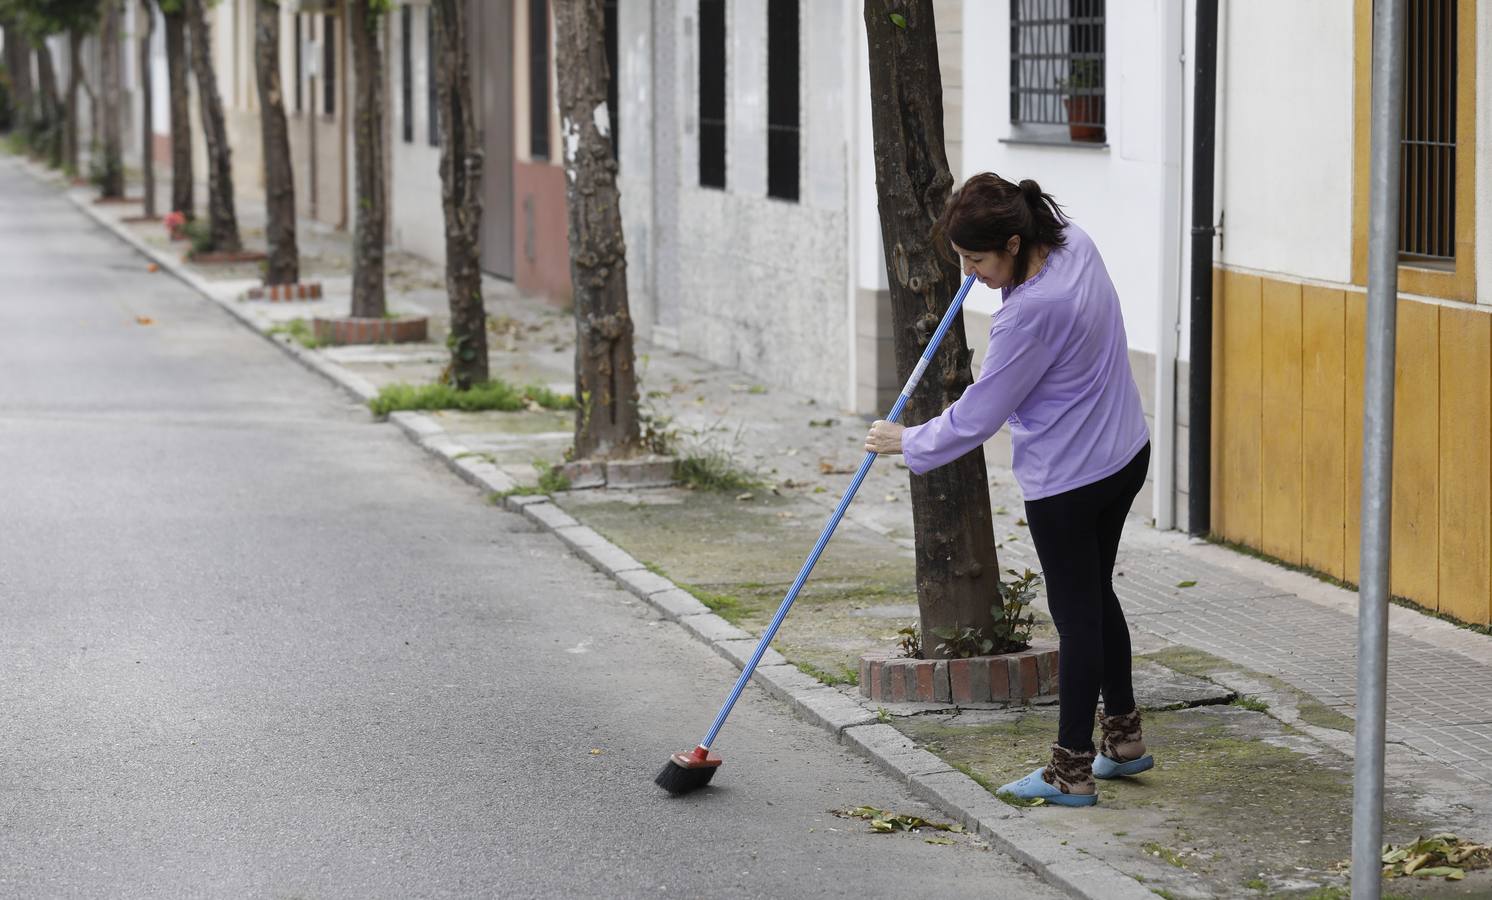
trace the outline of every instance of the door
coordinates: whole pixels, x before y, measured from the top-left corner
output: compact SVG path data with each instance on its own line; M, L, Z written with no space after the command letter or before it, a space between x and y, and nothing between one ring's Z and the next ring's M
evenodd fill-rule
M492 275L512 280L515 275L513 173L513 19L512 0L471 0L472 79L477 83L477 112L485 157L483 181L483 212L480 243L482 269Z

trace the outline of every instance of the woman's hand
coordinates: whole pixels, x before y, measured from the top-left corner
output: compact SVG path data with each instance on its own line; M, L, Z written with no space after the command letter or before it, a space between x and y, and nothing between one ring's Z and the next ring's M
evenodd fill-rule
M880 454L897 454L902 453L902 438L905 426L878 419L872 425L865 441L864 450Z

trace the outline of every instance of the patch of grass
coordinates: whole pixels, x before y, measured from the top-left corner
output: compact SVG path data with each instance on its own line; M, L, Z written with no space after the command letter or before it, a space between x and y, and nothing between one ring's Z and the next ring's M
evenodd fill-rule
M675 478L682 484L692 489L727 492L756 490L765 486L760 479L736 466L730 456L722 452L715 451L688 456L679 460L675 467Z
M369 407L376 416L384 417L393 411L451 409L466 411L494 410L512 412L529 408L531 404L550 409L561 410L574 409L574 399L568 395L556 393L544 387L532 385L519 389L497 378L463 391L447 384L412 385L400 383L383 386L377 397L369 401Z
M1355 723L1352 718L1310 697L1303 697L1298 704L1298 710L1301 721L1315 726L1348 733L1354 733Z
M1256 712L1267 712L1269 707L1268 703L1256 697L1246 695L1241 696L1234 700L1232 705L1238 706Z
M570 490L570 481L559 468L542 462L534 462L535 468L539 470L538 490L542 493L549 494Z
M1351 894L1350 889L1338 886L1323 886L1300 897L1299 900L1349 900Z
M992 795L998 795L999 786L995 784L987 777L968 765L960 762L950 762L953 768L969 777Z
M1150 841L1142 844L1141 849L1148 854L1161 859L1176 868L1187 868L1179 853L1156 842Z
M1165 900L1177 900L1176 895L1168 890L1161 888L1151 888L1152 892Z
M296 318L287 322L274 325L267 331L271 335L284 335L307 349L315 349L323 345L321 341L317 339L310 325L302 318Z
M1246 880L1242 886L1248 889L1262 892L1268 888L1267 884L1263 879L1257 878Z
M748 612L739 599L731 595L713 592L690 585L680 585L687 591L712 611L727 621L737 625Z
M830 686L846 685L855 686L859 685L859 674L846 668L841 674L836 674L805 661L793 660L791 661L802 671L823 683Z

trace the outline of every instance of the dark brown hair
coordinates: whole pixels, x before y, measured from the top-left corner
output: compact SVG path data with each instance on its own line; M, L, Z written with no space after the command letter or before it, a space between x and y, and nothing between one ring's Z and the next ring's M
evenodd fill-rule
M1020 236L1020 246L1014 265L1014 284L1021 284L1026 278L1032 249L1037 246L1057 247L1065 244L1066 217L1052 196L1042 192L1037 181L1026 179L1015 185L993 173L987 172L972 176L950 198L934 227L933 239L944 256L952 256L946 242L950 242L968 251L1004 253L1009 237Z

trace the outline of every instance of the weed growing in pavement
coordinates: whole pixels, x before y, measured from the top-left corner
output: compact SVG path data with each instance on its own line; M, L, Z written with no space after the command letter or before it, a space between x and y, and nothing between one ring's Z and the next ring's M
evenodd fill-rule
M536 385L517 388L500 379L493 379L464 391L447 384L412 385L399 383L384 386L376 397L369 401L369 407L376 416L383 417L394 411L412 410L452 409L466 411L496 410L509 412L537 408L564 410L575 409L573 398Z
M322 346L322 342L316 337L309 324L302 318L296 318L287 322L274 325L267 331L271 335L283 334L307 349L315 349Z
M853 672L846 668L842 674L836 674L818 667L810 663L795 660L794 663L800 670L828 686L848 685L855 686L859 684L859 676L857 672Z
M550 494L570 490L570 481L559 468L537 460L534 465L539 472L539 480L538 484L539 490L543 493Z
M1035 621L1030 605L1042 580L1041 575L1028 569L1022 573L1010 568L1007 573L1015 577L1012 581L999 581L1001 601L990 608L995 623L988 634L983 629L965 625L946 626L932 629L932 635L943 640L936 647L937 652L954 659L1016 652L1028 648ZM902 637L899 643L905 656L922 659L922 637L915 626L898 630Z
M1268 703L1253 696L1241 696L1234 700L1232 705L1238 706L1256 712L1267 712L1269 708Z
M690 489L727 492L756 490L765 487L765 483L753 473L739 466L736 461L736 450L740 444L740 428L732 437L728 444L720 440L717 433L723 429L718 425L699 430L690 431L687 436L687 449L675 468L675 479Z

